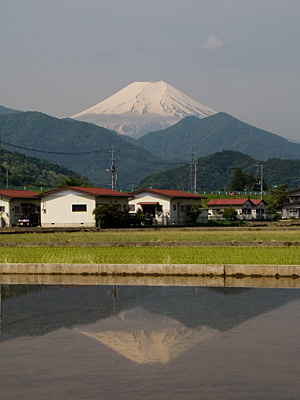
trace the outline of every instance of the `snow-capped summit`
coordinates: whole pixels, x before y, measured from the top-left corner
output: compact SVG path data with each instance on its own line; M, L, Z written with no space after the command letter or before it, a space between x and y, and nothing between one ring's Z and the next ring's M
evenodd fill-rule
M134 82L105 100L79 113L72 115L71 118L94 123L130 136L139 137L150 131L163 129L177 122L184 117L192 115L201 118L211 115L217 112L197 102L184 94L172 86L162 81L156 82Z

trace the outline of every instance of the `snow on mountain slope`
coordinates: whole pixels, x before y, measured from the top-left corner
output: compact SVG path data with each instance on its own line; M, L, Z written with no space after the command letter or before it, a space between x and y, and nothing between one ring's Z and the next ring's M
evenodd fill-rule
M201 118L217 113L208 107L197 102L170 85L162 81L157 82L134 82L105 100L79 113L72 115L71 118L78 119L83 121L92 122L110 129L116 130L119 133L128 135L138 137L152 130L160 130L174 124L184 117L192 115Z

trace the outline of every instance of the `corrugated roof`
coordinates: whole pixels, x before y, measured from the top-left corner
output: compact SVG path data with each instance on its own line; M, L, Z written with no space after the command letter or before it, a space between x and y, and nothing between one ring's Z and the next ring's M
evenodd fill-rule
M99 196L104 197L130 197L130 194L124 192L120 192L105 188L85 187L70 186L67 186L58 188L45 192L44 192L40 195L42 196L64 190L75 190L81 192L82 192L93 195L99 197Z
M138 194L144 192L162 195L167 197L174 198L188 198L201 199L205 198L205 197L195 194L186 192L179 190L173 190L155 189L140 189L129 194L133 195Z
M37 193L32 191L26 190L16 190L4 189L0 189L0 196L8 197L13 198L34 198L37 194Z

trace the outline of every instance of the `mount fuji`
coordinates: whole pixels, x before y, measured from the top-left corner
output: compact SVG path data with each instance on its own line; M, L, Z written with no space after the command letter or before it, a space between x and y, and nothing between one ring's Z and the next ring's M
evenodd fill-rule
M187 116L194 116L201 118L216 114L216 111L195 101L172 86L162 81L156 82L135 82L127 86L110 97L92 107L71 116L71 118L96 124L115 131L121 134L138 138L151 131L156 131L167 128Z

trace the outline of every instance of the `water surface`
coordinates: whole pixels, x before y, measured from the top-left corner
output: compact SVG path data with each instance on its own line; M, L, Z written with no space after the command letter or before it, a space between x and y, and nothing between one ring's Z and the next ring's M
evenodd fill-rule
M300 391L299 375L300 303L300 291L296 289L260 289L226 288L91 286L77 287L2 285L2 331L0 345L0 362L1 395L6 399L226 399L298 399Z

